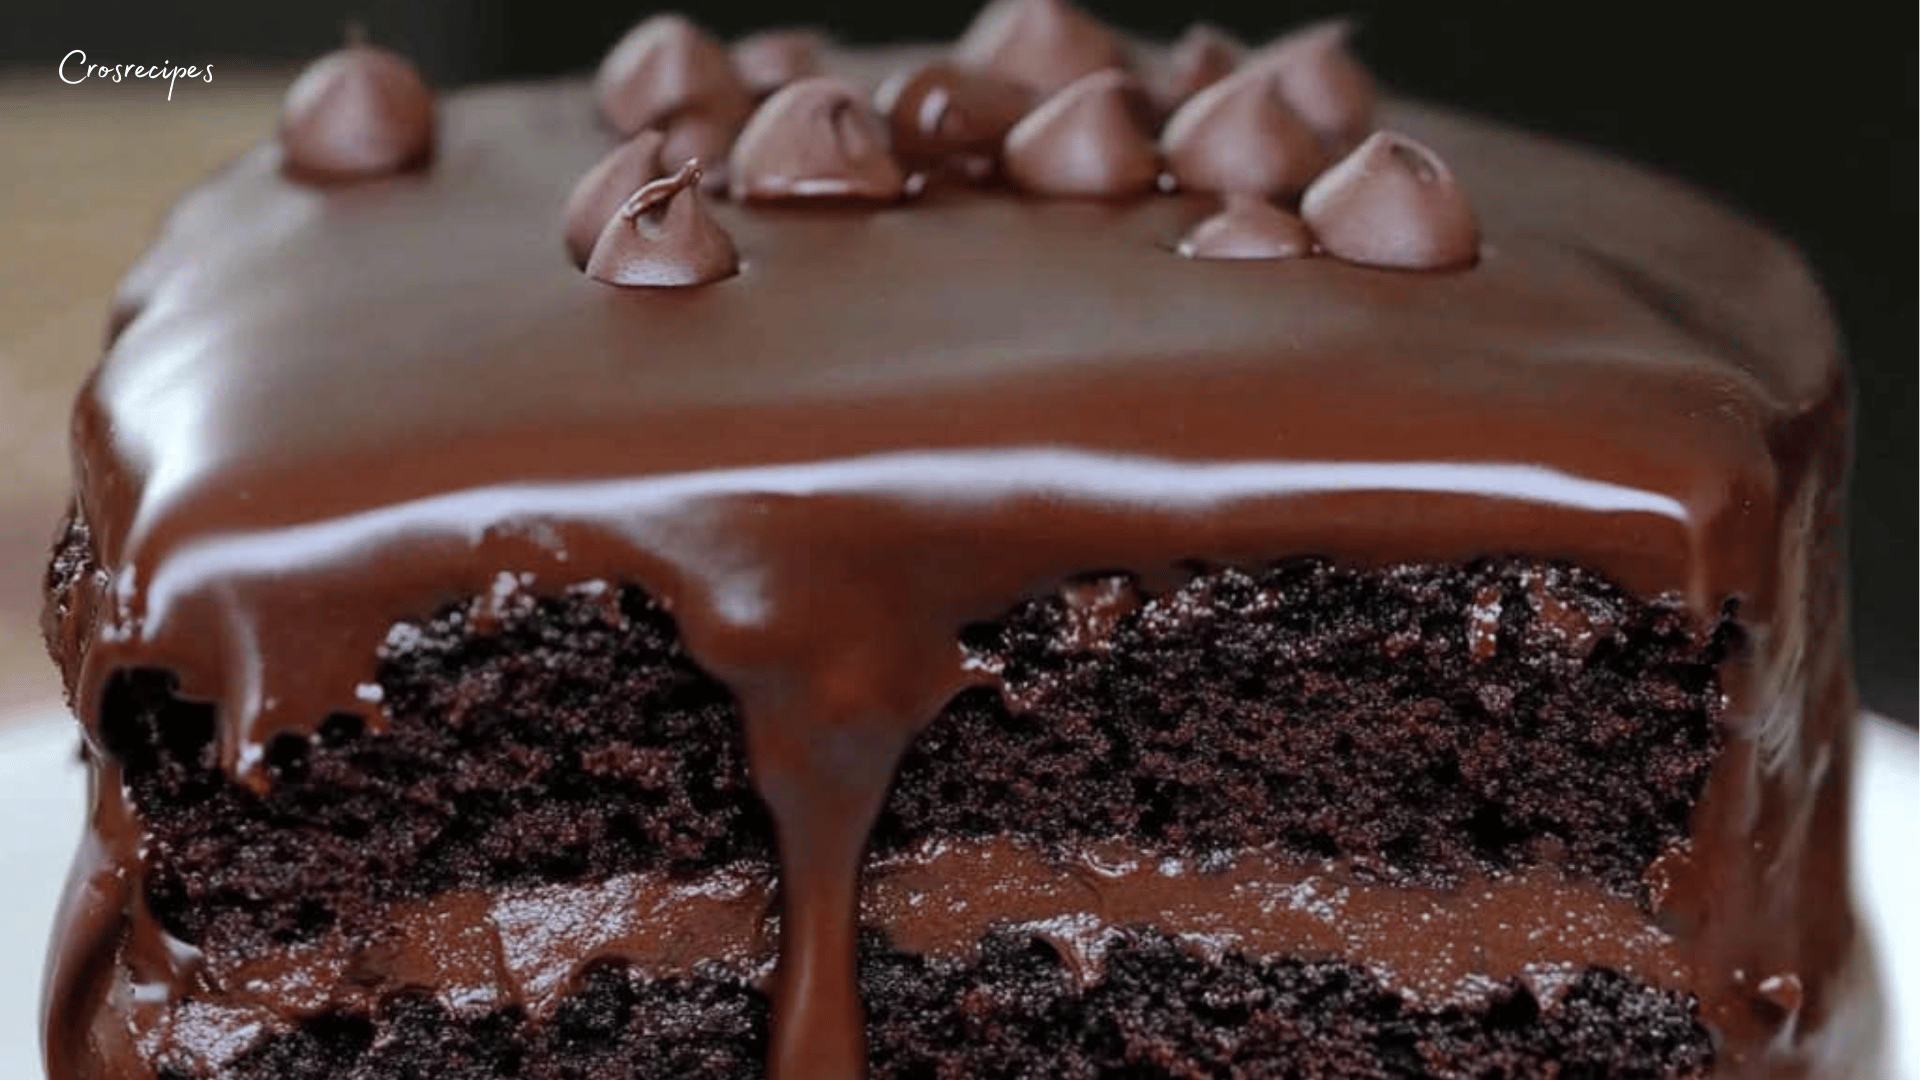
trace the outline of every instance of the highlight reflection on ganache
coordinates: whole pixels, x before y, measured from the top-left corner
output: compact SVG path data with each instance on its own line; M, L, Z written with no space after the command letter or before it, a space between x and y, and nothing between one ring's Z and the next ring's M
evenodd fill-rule
M177 552L146 587L145 625L151 633L163 629L173 598L218 582L282 573L287 566L319 567L360 558L391 543L445 534L472 541L500 520L599 519L639 537L653 537L655 528L704 516L700 504L735 497L861 495L908 503L1002 503L1027 497L1176 512L1317 493L1369 491L1450 494L1539 503L1595 513L1647 514L1684 524L1690 516L1686 507L1668 495L1572 475L1535 465L1434 462L1284 462L1197 464L1092 454L1064 449L978 451L967 455L900 453L834 462L698 472L672 476L465 491L264 533L207 539ZM754 621L761 606L735 608L736 621Z

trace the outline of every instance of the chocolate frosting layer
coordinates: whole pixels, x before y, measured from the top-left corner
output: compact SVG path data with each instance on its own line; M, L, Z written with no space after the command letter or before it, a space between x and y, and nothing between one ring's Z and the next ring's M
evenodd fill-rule
M378 46L355 44L329 54L311 64L292 85L284 100L280 125L283 166L290 176L314 182L341 181L381 176L425 165L432 155L435 117L434 96L410 61Z
M1629 902L1544 868L1509 878L1471 881L1442 892L1367 882L1337 864L1299 866L1256 850L1226 866L1208 868L1111 843L1052 858L1004 840L935 845L866 866L859 923L901 948L934 957L968 958L986 933L1010 928L1055 948L1083 984L1101 978L1106 944L1131 927L1152 926L1199 950L1344 961L1358 965L1418 1007L1476 1006L1489 984L1519 976L1535 985L1544 1008L1553 1007L1553 988L1581 968L1554 958L1570 955L1660 987L1686 987L1696 976L1675 953L1672 941ZM333 1012L371 1014L386 995L426 989L451 1011L472 1015L515 1005L548 1019L592 965L615 960L651 978L722 968L764 982L779 933L779 903L772 882L759 876L721 871L690 882L659 874L628 874L598 882L465 890L389 905L378 928L339 931L265 956L208 957L199 973L225 1011L215 1022L163 1023L145 1041L168 1056L218 1060L222 1044Z
M1485 244L1471 273L1402 274L1325 258L1232 262L1178 258L1172 247L1218 203L1189 193L1093 203L940 188L912 204L820 208L719 203L708 209L748 258L737 278L708 289L610 289L584 278L555 248L554 226L578 177L613 147L588 85L463 92L445 103L436 168L317 195L284 179L274 147L249 153L183 202L118 299L129 320L75 411L78 501L99 565L49 616L81 719L97 725L106 681L125 667L164 667L219 712L221 762L237 779L263 785L265 747L341 711L383 721L360 692L389 626L522 570L544 589L595 578L638 581L673 612L688 652L741 700L755 782L778 823L782 874L772 1071L777 1080L857 1077L864 1059L853 957L862 846L904 747L954 692L995 678L964 664L959 629L1089 568L1164 573L1184 561L1251 562L1315 552L1358 563L1464 558L1509 550L1584 563L1641 592L1678 592L1704 622L1734 602L1750 649L1726 668L1728 747L1695 814L1692 843L1658 868L1652 913L1720 1041L1719 1076L1841 1078L1869 1041L1866 967L1846 894L1845 805L1853 707L1840 583L1846 392L1832 324L1800 260L1778 240L1684 188L1608 159L1430 108L1391 104L1388 121L1446 156L1475 197ZM49 972L49 1063L54 1080L146 1080L153 1071L125 1033L193 990L193 964L143 909L138 825L95 734L94 808ZM864 87L923 56L883 52L835 59Z

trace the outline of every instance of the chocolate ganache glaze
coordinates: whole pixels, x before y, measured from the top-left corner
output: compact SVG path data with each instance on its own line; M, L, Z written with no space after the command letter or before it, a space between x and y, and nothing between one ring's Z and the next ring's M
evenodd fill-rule
M1153 192L1135 157L1155 151L1144 128L1109 199L1048 199L945 183L880 202L700 202L679 159L647 190L699 211L739 254L738 273L688 288L611 288L581 273L583 226L559 243L578 178L618 147L644 116L666 128L707 108L733 127L743 83L710 70L715 48L687 25L659 22L620 55L626 78L463 91L441 102L432 166L348 185L318 186L283 175L281 146L255 148L181 203L116 300L117 339L78 401L72 437L93 568L49 605L47 635L89 736L93 806L47 974L47 1058L52 1080L154 1080L144 1036L166 1005L219 979L145 909L140 826L97 726L108 680L129 668L162 668L217 711L220 764L237 781L264 788L267 745L344 712L383 725L373 666L390 626L489 589L504 570L540 592L594 580L637 582L669 610L690 655L740 700L755 785L777 824L781 884L770 1074L778 1080L847 1080L864 1071L855 924L908 889L974 888L932 864L877 868L875 892L859 889L865 841L908 743L957 692L1000 682L959 647L960 629L1090 569L1124 568L1158 580L1193 562L1248 565L1312 553L1359 565L1517 553L1583 564L1644 595L1678 595L1703 625L1732 611L1745 643L1723 669L1725 742L1682 846L1651 873L1652 923L1561 938L1559 959L1622 966L1693 994L1718 1040L1715 1077L1850 1077L1874 1035L1870 964L1846 894L1846 802L1853 727L1840 562L1848 393L1832 324L1807 270L1787 245L1689 190L1616 161L1428 106L1389 100L1379 120L1444 157L1479 233L1463 248L1452 188L1429 214L1421 177L1350 175L1305 216L1378 263L1372 204L1453 270L1414 273L1328 258L1181 258L1175 247L1222 206L1214 194ZM954 59L1051 93L1085 79L1111 98L1103 33L1054 0L999 0ZM812 126L878 133L845 96L937 58L935 51L822 49L816 67L846 82L788 85ZM1461 914L1517 966L1544 905L1578 888L1541 873L1488 888L1486 917ZM994 864L1026 886L977 896L977 918L1054 911L1055 872L1002 851ZM1217 917L1193 876L1126 883L1109 883L1117 902L1206 924ZM1351 925L1297 921L1300 938L1337 948L1375 919L1390 938L1406 897L1360 892ZM696 915L747 957L757 904L718 898ZM754 195L773 162L815 161L776 130L732 179ZM621 879L590 903L654 910L657 886ZM1365 75L1318 37L1294 48L1350 84ZM1351 112L1294 106L1335 147ZM979 930L933 922L902 932L932 945ZM682 105L670 115L627 93L650 79ZM1595 907L1596 925L1633 925L1638 913L1619 899ZM621 167L643 183L651 141ZM268 994L266 1015L298 1016L301 1007ZM856 179L884 174L861 143Z

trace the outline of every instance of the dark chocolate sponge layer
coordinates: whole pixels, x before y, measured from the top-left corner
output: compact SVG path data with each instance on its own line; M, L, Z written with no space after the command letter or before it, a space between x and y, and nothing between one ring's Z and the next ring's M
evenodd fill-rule
M357 717L336 716L311 740L283 738L270 746L271 786L261 795L232 782L214 766L212 711L172 696L163 676L149 672L123 677L109 694L105 734L152 836L149 899L172 933L199 943L218 922L223 946L254 950L311 936L332 923L380 918L370 904L461 887L602 878L624 870L662 868L681 873L721 864L771 865L771 829L747 784L736 710L726 692L685 659L666 614L635 590L575 589L559 600L514 596L507 611L480 599L395 628L379 677L392 730L370 735Z
M760 1080L767 1038L767 1006L764 997L735 980L709 977L638 979L614 964L591 968L548 1023L531 1023L517 1008L458 1018L427 997L400 997L388 1000L374 1016L329 1015L260 1043L218 1074L219 1080L461 1080L585 1080L618 1076L623 1080ZM204 1080L192 1073L163 1074L161 1080Z
M986 838L1003 833L1064 845L1099 836L1186 854L1226 853L1274 844L1303 858L1347 857L1384 876L1444 883L1463 871L1502 872L1558 851L1570 871L1632 895L1649 863L1687 835L1688 818L1719 744L1717 667L1736 633L1728 620L1700 635L1678 600L1639 601L1588 571L1505 558L1461 566L1430 564L1361 571L1305 559L1259 570L1209 569L1164 596L1142 596L1124 577L1090 581L968 633L974 653L999 670L1020 710L985 692L963 696L930 727L907 757L874 840L881 850L909 845L930 833Z
M1077 992L1070 968L1050 947L1012 934L990 936L973 964L941 962L893 952L873 952L866 957L868 1025L876 1076L899 1078L1150 1078L1264 1080L1310 1077L1328 1080L1548 1080L1676 1080L1704 1076L1712 1059L1711 1038L1693 1018L1693 1002L1603 970L1583 971L1550 1009L1518 981L1499 984L1475 1007L1416 1008L1378 987L1362 970L1347 964L1251 959L1232 953L1212 960L1152 931L1133 931L1107 949L1098 983Z
M889 949L870 936L862 955L874 1080L1077 1080L1083 1078L1394 1080L1688 1080L1706 1075L1713 1051L1690 1001L1600 969L1579 973L1546 1006L1519 981L1492 986L1478 1005L1417 1008L1382 990L1357 966L1279 959L1258 962L1233 953L1211 960L1153 931L1129 931L1109 946L1096 983L1082 990L1058 953L1018 932L994 932L970 960L933 960ZM554 1080L616 1075L633 1080L757 1078L765 1045L765 1002L756 992L719 979L639 980L607 965L594 969L548 1024L535 1023L513 1010L459 1019L426 999L393 999L374 1017L327 1017L266 1041L219 1074L221 1080L391 1080L432 1075L447 1080Z

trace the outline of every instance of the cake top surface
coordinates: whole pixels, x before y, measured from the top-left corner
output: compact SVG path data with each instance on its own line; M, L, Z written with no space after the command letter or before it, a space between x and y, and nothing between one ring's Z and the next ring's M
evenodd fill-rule
M1539 467L1677 503L1696 522L1718 510L1716 486L1765 466L1769 427L1830 393L1838 368L1830 330L1801 266L1782 244L1684 189L1605 158L1411 104L1391 107L1391 122L1440 148L1473 194L1484 222L1484 259L1470 271L1429 275L1352 266L1329 259L1203 262L1172 253L1180 234L1218 205L1210 195L1161 195L1106 203L940 189L886 208L712 205L742 252L739 277L698 290L617 290L588 280L566 261L557 226L569 186L612 145L583 85L480 89L449 100L433 167L351 187L311 187L284 179L271 144L243 157L182 205L120 299L131 319L81 405L82 434L89 516L108 557L130 558L191 533L231 532L313 520L455 490L583 477L661 476L911 452L963 456L1045 448L1177 462L1478 462Z
M1472 265L1411 272L1327 258L1187 259L1175 249L1223 200L1201 191L1064 199L940 181L881 201L763 202L704 196L697 211L738 257L697 288L622 288L583 274L561 241L570 188L620 142L590 84L564 82L462 91L439 103L430 155L421 164L416 107L382 152L414 165L353 183L315 183L294 167L335 146L303 127L245 155L183 201L118 298L115 342L76 412L81 508L102 563L120 581L112 619L121 641L181 640L190 602L274 585L280 598L316 594L322 575L416 563L432 543L477 549L504 530L540 552L474 559L469 577L547 560L566 573L644 574L669 600L681 581L712 597L728 593L727 574L841 534L872 553L975 541L947 570L1019 591L1089 567L1328 553L1355 559L1452 558L1513 549L1589 561L1637 588L1685 590L1702 609L1763 590L1772 556L1750 523L1770 512L1795 425L1839 400L1840 361L1820 296L1789 247L1682 186L1602 156L1414 103L1389 103L1380 122L1433 148L1471 198L1481 237ZM930 54L894 48L828 54L852 95ZM582 522L620 532L623 555L596 562L561 535ZM771 585L716 619L770 622L783 603ZM988 552L1030 534L1050 537L1044 557ZM977 618L1012 598L984 592L949 612Z

